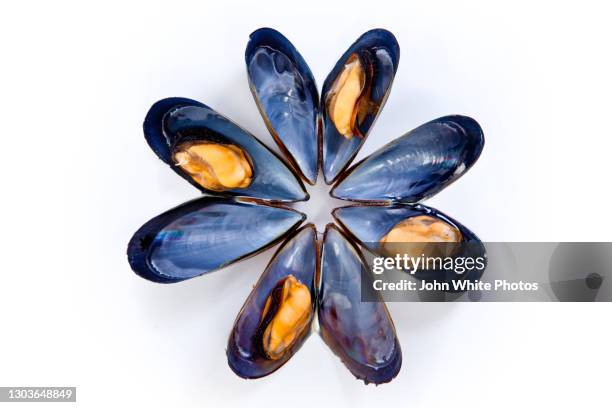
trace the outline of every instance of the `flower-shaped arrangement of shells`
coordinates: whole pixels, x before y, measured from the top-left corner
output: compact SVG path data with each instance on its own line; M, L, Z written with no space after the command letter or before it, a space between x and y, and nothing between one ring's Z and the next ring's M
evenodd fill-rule
M258 378L276 371L296 353L310 334L314 319L318 319L322 339L358 379L377 384L391 381L401 369L402 356L394 325L384 302L361 302L361 274L368 269L360 248L367 242L479 242L477 237L460 223L438 211L417 203L435 194L463 175L477 161L485 141L477 121L465 116L448 116L435 119L401 136L358 163L350 165L370 131L389 94L399 61L399 46L393 34L380 28L365 32L346 50L323 83L321 98L309 67L289 40L273 29L263 28L251 33L245 56L250 87L266 125L285 156L286 162L251 134L203 103L183 98L166 98L152 105L144 121L145 139L156 154L177 174L202 192L203 196L169 210L145 223L134 235L128 245L128 260L133 270L143 278L160 283L172 283L204 275L255 254L283 241L239 312L228 339L227 356L230 368L243 378ZM291 208L290 203L309 199L303 183L315 184L320 169L331 190L332 197L360 203L333 210L338 226L329 224L321 238L312 224L301 225L307 217Z

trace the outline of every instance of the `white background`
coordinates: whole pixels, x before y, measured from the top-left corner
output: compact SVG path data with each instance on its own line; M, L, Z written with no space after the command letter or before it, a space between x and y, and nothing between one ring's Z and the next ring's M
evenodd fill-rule
M2 209L0 308L0 386L78 386L78 406L264 406L268 407L383 406L431 407L602 406L611 399L609 387L612 335L609 304L390 304L405 358L402 371L392 383L377 387L357 382L315 334L283 369L264 379L249 382L236 377L226 365L225 342L235 316L274 250L213 274L174 285L155 285L132 274L124 253L131 234L149 218L199 194L156 158L144 141L140 125L149 106L162 97L183 96L201 100L235 120L266 142L271 140L248 91L243 55L249 33L262 26L276 27L293 41L310 65L319 85L348 45L367 29L384 26L395 34L401 46L401 62L389 100L359 158L427 120L456 112L476 117L486 132L486 145L480 160L462 179L428 202L466 224L486 241L610 241L610 98L612 94L611 11L601 2L529 2L349 1L246 2L152 1L6 2L0 7L0 86ZM310 190L314 198L302 209L322 227L334 203L322 185Z

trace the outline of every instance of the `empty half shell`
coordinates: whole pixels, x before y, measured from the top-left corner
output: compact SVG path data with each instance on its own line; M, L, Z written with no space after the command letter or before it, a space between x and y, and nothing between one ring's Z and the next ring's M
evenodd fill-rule
M462 176L477 160L484 146L484 136L481 128L476 121L468 117L455 115L443 117L427 123L411 131L383 147L349 169L332 189L331 195L339 199L364 202L398 202L415 203L435 194Z
M134 272L146 279L162 283L173 283L208 273L250 256L278 242L298 227L306 217L302 214L289 208L264 205L223 198L203 197L170 210L148 221L134 234L128 246L128 260Z
M321 252L321 272L318 305L318 316L321 336L325 342L355 376L367 383L381 384L391 381L398 373L401 367L402 358L400 345L397 338L394 325L386 307L379 294L373 291L371 283L362 286L362 282L368 282L371 276L361 252L331 223L326 229ZM370 290L369 299L379 298L374 302L362 302L362 290Z
M317 179L319 156L317 121L319 98L315 81L310 69L302 57L290 41L279 32L269 28L262 28L252 33L245 53L245 57L250 87L258 107L271 134L297 170L308 183L314 184Z

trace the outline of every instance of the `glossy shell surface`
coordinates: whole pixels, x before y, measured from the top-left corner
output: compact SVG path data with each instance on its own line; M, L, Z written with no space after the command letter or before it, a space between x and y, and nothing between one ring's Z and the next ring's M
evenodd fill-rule
M399 46L394 36L389 31L382 29L374 29L365 33L354 42L338 61L324 82L321 96L322 134L322 168L325 181L329 184L333 183L359 151L387 98L399 63ZM330 92L335 82L345 68L346 63L355 58L359 59L365 72L367 85L367 94L362 96L363 109L358 124L354 124L358 135L348 138L339 133L328 111Z
M245 56L250 87L259 109L271 134L295 167L309 184L314 184L317 178L319 157L317 121L319 99L316 84L310 69L302 57L290 41L279 32L269 28L262 28L252 33L246 49Z
M306 217L302 214L291 209L220 198L202 197L170 210L150 220L135 233L128 246L128 259L133 270L142 277L159 283L170 283L180 281L211 272L256 253L276 243L297 228Z
M455 115L443 117L424 124L383 147L349 169L331 191L332 196L344 200L367 202L397 202L416 203L437 193L463 175L477 160L484 146L484 136L482 130L476 121L468 117Z
M285 364L300 347L310 334L310 324L314 316L316 295L315 290L315 279L318 263L317 235L313 225L307 225L299 230L283 244L274 256L252 291L238 315L228 341L227 354L229 366L238 375L245 378L257 378L270 374ZM262 351L261 324L267 300L278 283L289 276L292 276L310 291L312 299L308 329L301 333L281 358L271 359Z
M306 200L308 196L298 176L274 153L255 137L212 109L199 102L184 98L169 98L160 101L153 105L146 117L144 124L145 137L154 152L178 174L203 192L220 195L254 198L269 201L290 202ZM204 142L218 143L238 148L248 157L253 175L247 187L229 189L220 192L208 190L199 184L174 161L174 154L179 146L188 143L201 143Z
M457 221L436 209L420 204L394 204L389 206L369 205L355 205L337 208L333 212L333 216L348 234L361 245L377 255L384 255L384 247L380 242L393 228L401 222L413 218L427 216L441 221L457 229L461 235L461 242L454 246L450 244L440 244L441 249L456 249L461 252L453 255L473 258L482 257L486 260L486 249L478 237L466 227ZM430 281L434 280L445 281L452 279L460 279L475 280L479 279L485 271L474 269L460 275L439 271L422 271L415 274L417 278Z
M321 254L321 273L318 306L318 316L321 336L325 342L355 376L367 383L381 384L391 381L399 372L402 360L400 345L395 332L394 324L382 299L377 302L361 302L362 290L362 274L370 279L369 271L359 250L334 225L328 225L324 237ZM369 295L375 297L379 294L373 293Z

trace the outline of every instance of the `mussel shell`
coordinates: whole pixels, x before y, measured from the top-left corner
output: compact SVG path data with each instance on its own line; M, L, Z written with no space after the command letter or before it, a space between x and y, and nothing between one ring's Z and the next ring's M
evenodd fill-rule
M316 84L310 68L290 41L279 32L270 28L261 28L252 33L245 53L245 57L250 87L258 107L271 134L294 166L308 183L314 184L317 180L319 155L317 122L319 98Z
M152 106L147 115L143 126L146 139L154 152L178 174L201 191L215 195L246 197L269 201L290 202L307 200L308 196L298 176L273 152L255 137L231 121L202 103L184 98L167 98L159 101ZM225 190L221 192L208 190L194 181L191 176L173 162L173 153L177 146L185 142L205 141L235 145L244 151L250 159L253 170L252 182L246 187Z
M318 266L318 251L316 229L310 224L303 227L286 240L276 253L250 294L237 317L228 341L227 353L228 363L231 369L239 376L245 378L258 378L268 375L284 365L301 346L310 334L310 329L303 333L290 348L282 358L275 360L268 359L261 351L260 339L257 335L266 301L274 287L287 276L292 275L310 289L312 302L311 317L311 324L314 316L316 295L315 290L315 278Z
M349 169L337 183L331 191L332 196L339 199L363 202L393 202L416 203L437 193L463 175L477 160L484 146L484 136L481 128L475 120L464 116L455 115L438 118L415 129L386 145Z
M333 183L344 169L348 166L361 147L379 113L383 107L390 90L399 62L400 50L396 39L389 31L382 29L374 29L365 33L353 43L338 61L324 83L321 96L322 130L322 165L324 177L327 184ZM372 103L372 109L359 127L363 137L353 136L350 140L339 134L335 126L328 116L325 104L329 92L335 80L344 68L344 64L352 54L367 55L372 69L371 90L370 99Z
M173 283L208 273L250 256L276 243L297 228L305 220L305 215L291 209L278 206L261 205L254 203L214 197L202 197L174 208L148 221L135 233L128 245L128 260L135 273L148 280L163 283Z
M433 217L453 226L461 233L462 241L456 247L459 252L453 255L459 257L482 257L486 260L487 255L485 247L478 237L466 227L454 219L436 209L419 204L394 204L386 206L370 205L354 205L337 208L331 213L338 223L353 239L373 253L381 256L385 256L379 243L393 227L402 221L410 218L424 215ZM419 271L412 276L422 280L444 282L454 279L458 279L474 281L480 279L485 270L471 269L465 273L458 275L454 272L442 271Z
M397 338L394 325L386 307L379 294L374 292L371 285L362 286L362 274L365 281L371 278L362 254L333 224L326 227L321 255L321 272L318 303L318 316L321 336L325 342L355 376L367 383L381 384L391 381L399 372L402 360L400 344ZM361 302L362 290L369 291L368 298L379 298L378 302Z

